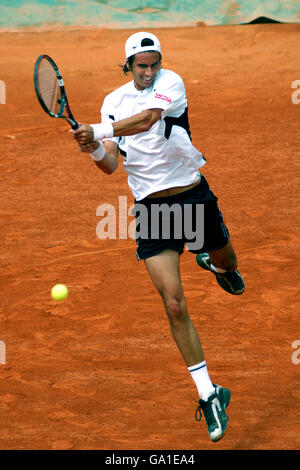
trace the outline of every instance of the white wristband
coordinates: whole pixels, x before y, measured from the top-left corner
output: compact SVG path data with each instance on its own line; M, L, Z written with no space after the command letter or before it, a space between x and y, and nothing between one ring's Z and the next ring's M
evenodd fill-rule
M94 136L94 140L101 140L104 138L110 138L114 136L114 131L113 124L110 122L103 122L105 123L97 124L92 124L90 125L93 129Z
M99 142L100 145L99 146L95 151L90 154L93 160L96 161L101 161L105 156L106 150L105 152L104 144L103 146L102 142Z

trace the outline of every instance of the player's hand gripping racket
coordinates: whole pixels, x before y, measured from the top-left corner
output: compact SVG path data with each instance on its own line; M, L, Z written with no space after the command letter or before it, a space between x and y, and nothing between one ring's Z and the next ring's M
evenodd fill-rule
M34 74L34 83L37 96L40 103L45 112L49 114L51 117L62 118L69 122L73 130L79 127L72 113L69 105L63 81L60 71L54 61L47 55L40 55L35 63Z

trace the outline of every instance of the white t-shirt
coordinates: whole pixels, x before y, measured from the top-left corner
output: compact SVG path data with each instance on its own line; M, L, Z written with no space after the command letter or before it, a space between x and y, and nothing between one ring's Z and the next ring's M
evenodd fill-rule
M105 97L101 110L102 122L111 121L118 121L139 113L146 109L157 108L162 109L161 119L153 125L149 131L130 136L112 138L103 140L112 140L117 143L121 154L124 158L123 166L128 175L128 184L136 200L139 201L152 193L168 188L189 185L199 180L198 169L206 163L202 154L192 145L189 135L187 112L187 102L184 84L182 78L173 71L160 69L152 86L140 91L135 88L133 81L127 83Z

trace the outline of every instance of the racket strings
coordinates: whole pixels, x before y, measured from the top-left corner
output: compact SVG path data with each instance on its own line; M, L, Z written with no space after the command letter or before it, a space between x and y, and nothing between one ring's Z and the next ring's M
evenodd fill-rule
M58 114L60 107L61 102L60 98L59 85L57 77L55 71L51 65L47 60L41 60L38 71L38 82L40 94L42 99L49 110L50 111L55 114Z

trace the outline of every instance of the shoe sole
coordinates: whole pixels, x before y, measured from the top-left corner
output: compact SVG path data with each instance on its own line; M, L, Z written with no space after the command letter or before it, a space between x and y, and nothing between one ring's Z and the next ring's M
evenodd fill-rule
M245 288L245 286L241 289L238 291L234 291L230 290L230 287L227 287L226 280L225 278L217 274L216 275L216 279L220 287L227 292L233 295L240 295L244 292ZM239 271L238 274L240 275ZM211 272L214 274L212 271Z

